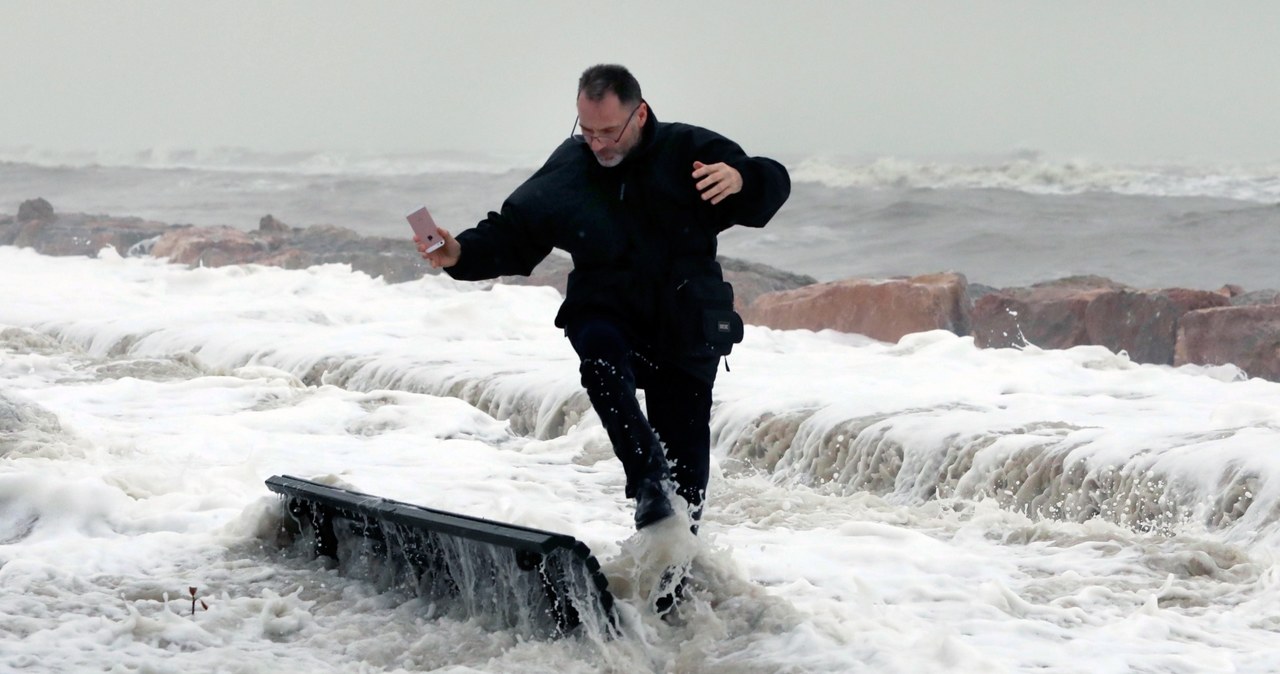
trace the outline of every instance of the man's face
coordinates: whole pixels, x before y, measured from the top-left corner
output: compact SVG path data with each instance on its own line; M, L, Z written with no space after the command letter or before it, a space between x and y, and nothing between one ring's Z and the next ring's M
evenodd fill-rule
M580 94L577 100L579 124L585 139L599 163L606 167L617 166L639 143L647 115L647 105L641 101L636 108L623 105L615 93L609 92L599 101L593 101Z

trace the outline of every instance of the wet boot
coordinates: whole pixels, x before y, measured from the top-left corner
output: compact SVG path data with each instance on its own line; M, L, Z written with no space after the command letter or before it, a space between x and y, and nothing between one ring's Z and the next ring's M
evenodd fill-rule
M665 480L658 478L643 478L637 487L635 496L636 506L634 518L636 529L639 530L673 515L674 511L670 498L664 484Z

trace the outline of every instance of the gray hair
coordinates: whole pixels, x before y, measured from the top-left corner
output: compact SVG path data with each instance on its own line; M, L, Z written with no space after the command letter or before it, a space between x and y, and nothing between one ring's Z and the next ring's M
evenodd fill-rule
M624 66L612 64L600 64L587 68L580 76L577 93L591 101L601 101L609 92L613 92L624 106L637 105L642 99L641 89L637 80Z

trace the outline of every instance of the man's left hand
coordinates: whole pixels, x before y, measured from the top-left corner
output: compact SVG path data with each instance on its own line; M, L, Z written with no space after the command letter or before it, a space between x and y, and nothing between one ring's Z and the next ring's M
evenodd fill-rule
M695 187L701 194L703 201L708 200L713 204L718 204L727 197L738 192L742 189L742 177L739 171L724 162L708 165L696 160L693 164L694 170L692 174L693 179L698 180Z

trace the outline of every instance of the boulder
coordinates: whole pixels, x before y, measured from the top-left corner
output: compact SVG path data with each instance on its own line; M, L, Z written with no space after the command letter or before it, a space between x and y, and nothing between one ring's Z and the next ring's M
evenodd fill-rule
M1252 376L1280 382L1280 305L1256 305L1209 308L1190 312L1183 316L1179 325L1175 361L1176 365L1188 364L1217 365L1233 364Z
M58 219L50 203L41 197L36 199L24 201L19 208L17 219L19 223L23 223L33 221L44 221L49 222Z
M275 218L272 214L267 214L260 219L258 231L265 233L288 233L291 229L289 226Z
M1087 343L1103 346L1115 352L1125 351L1133 362L1171 365L1174 361L1178 323L1181 317L1190 311L1230 305L1230 299L1215 292L1181 289L1135 291L1123 290L1107 291L1094 295L1085 307L1084 322Z
M397 238L363 236L351 229L330 225L316 225L304 229L292 228L286 233L271 233L268 238L274 241L277 237L281 237L280 250L297 249L310 256L314 264L346 264L375 278L383 278L386 282L395 283L414 280L434 271L419 255L413 242L408 238Z
M211 227L188 227L175 229L165 233L155 243L151 251L154 256L167 258L172 262L197 266L208 266L212 267L257 262L267 251L268 246L241 230L224 226Z
M937 329L946 329L961 335L968 335L970 322L965 276L954 273L941 273L921 276L883 280L853 279L811 285L792 290L762 294L743 313L745 322L781 329L835 330L861 334L883 341L895 342L906 334Z
M1061 349L1084 345L1100 345L1117 352L1125 351L1134 362L1173 364L1179 318L1191 311L1229 305L1231 300L1219 292L1182 289L1136 290L1101 277L1088 276L1062 279L1025 288L1002 289L979 298L973 306L974 342L981 347L999 348L1030 344L1047 349Z
M1066 278L1034 285L1029 288L1008 288L986 294L973 303L972 326L976 345L985 348L1015 347L1030 344L1047 349L1060 349L1090 343L1086 326L1086 312L1090 302L1100 295L1130 288L1105 278L1092 276Z
M1280 291L1273 289L1263 289L1254 291L1238 293L1232 296L1230 301L1231 305L1236 306L1267 305L1280 304Z
M138 242L157 236L169 228L166 224L134 218L119 218L97 215L75 214L55 214L51 205L43 199L25 201L19 209L19 217L15 220L6 219L7 227L0 227L0 244L31 248L44 255L95 255L105 246L113 246L122 256Z
M350 229L327 224L303 228L291 227L269 214L260 219L256 230L249 232L230 227L173 226L134 218L116 218L78 214L55 215L51 204L40 198L23 203L17 221L10 216L0 217L0 245L27 246L47 255L95 255L103 246L112 245L123 255L152 255L188 265L219 266L241 264L260 264L294 269L320 264L340 263L391 283L407 281L438 272L421 259L409 238L368 237ZM795 287L814 282L811 278L789 274L765 266L724 259L725 277L738 287L738 301L749 301L762 292ZM563 294L571 262L566 258L552 254L528 277L502 277L501 282L555 287Z
M725 280L732 284L734 288L735 307L740 313L753 304L757 298L767 293L791 290L815 284L817 280L812 277L789 273L763 264L722 257L718 259L722 267Z

